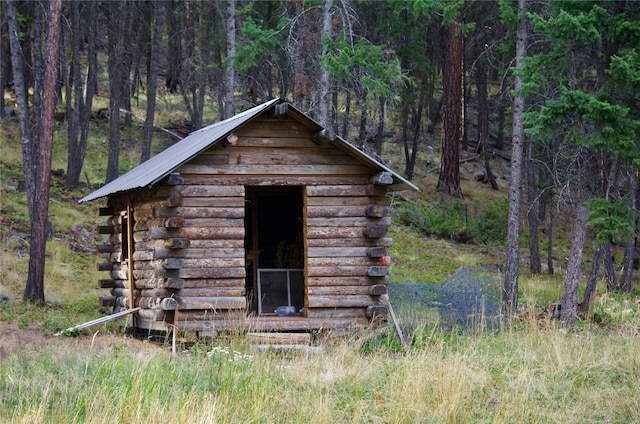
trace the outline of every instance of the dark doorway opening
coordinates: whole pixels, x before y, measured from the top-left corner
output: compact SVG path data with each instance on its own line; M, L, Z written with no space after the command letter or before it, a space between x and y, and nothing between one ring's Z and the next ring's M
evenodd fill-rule
M248 301L252 312L263 315L301 315L304 307L304 271L303 212L302 187L245 187L246 204L245 217L245 246L247 257L246 289Z

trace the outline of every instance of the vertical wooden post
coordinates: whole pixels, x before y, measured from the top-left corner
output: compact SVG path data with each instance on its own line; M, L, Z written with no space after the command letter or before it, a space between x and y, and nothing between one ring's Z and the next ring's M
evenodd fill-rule
M127 250L128 259L127 263L128 269L129 293L129 308L131 309L135 307L135 295L134 291L135 287L133 272L134 268L133 259L134 248L133 231L133 212L132 203L129 199L127 206L127 230ZM132 324L134 324L136 320L132 320Z
M174 313L173 331L172 338L172 354L174 357L177 353L177 341L178 325L178 321L179 309L176 309Z

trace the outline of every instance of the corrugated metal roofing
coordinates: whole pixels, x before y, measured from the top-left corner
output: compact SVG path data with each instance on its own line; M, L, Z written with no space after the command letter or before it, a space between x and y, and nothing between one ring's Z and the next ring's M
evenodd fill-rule
M276 98L232 117L195 131L183 139L144 162L121 176L81 199L80 203L107 196L116 193L152 186L198 154L228 135L241 125L263 112L278 102L279 98Z
M276 98L232 117L198 130L116 179L81 199L80 203L122 192L152 186L198 154L226 137L242 125L280 102L280 98ZM392 174L394 179L393 190L411 189L419 191L418 187L413 184L381 163L338 136L333 142L347 153L357 158L367 165ZM290 111L298 114L297 118L305 117L311 126L322 127L306 115L289 105Z

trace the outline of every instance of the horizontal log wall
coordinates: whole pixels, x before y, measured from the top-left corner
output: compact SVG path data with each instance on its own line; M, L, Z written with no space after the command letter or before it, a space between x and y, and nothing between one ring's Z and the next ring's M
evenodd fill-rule
M388 179L383 174L372 178L372 170L333 145L331 141L316 143L311 140L311 130L289 118L278 119L266 118L255 121L236 132L238 139L234 145L216 144L176 170L176 175L150 190L134 195L135 286L138 303L146 309L140 316L143 327L156 328L156 321L174 319L170 308L177 307L181 328L199 330L230 325L246 315L244 225L245 203L245 186L304 186L306 308L305 317L251 320L251 325L272 325L271 329L333 328L367 323L370 309L384 307L388 277L385 259L392 240L385 236L389 226L387 189ZM116 296L127 292L127 271L116 261L122 256L121 225L119 214L128 199L113 197L106 208L114 212L102 230L108 239L103 248L113 266L103 285L112 288L115 304L126 304L129 298ZM167 298L175 299L175 304L163 301Z

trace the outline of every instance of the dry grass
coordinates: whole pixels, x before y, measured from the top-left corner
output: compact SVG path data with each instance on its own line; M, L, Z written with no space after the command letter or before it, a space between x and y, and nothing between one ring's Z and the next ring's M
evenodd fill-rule
M0 421L39 423L175 422L184 423L290 422L329 423L347 422L360 423L560 422L571 423L638 422L640 418L640 344L636 337L613 334L598 334L591 331L567 332L559 328L532 323L524 330L474 337L435 332L407 352L396 352L382 347L362 350L372 336L356 336L327 342L321 354L309 355L271 351L258 354L251 351L237 360L203 341L174 358L164 348L114 335L86 336L49 343L45 348L8 354L0 362ZM243 346L243 341L232 341L232 345Z

